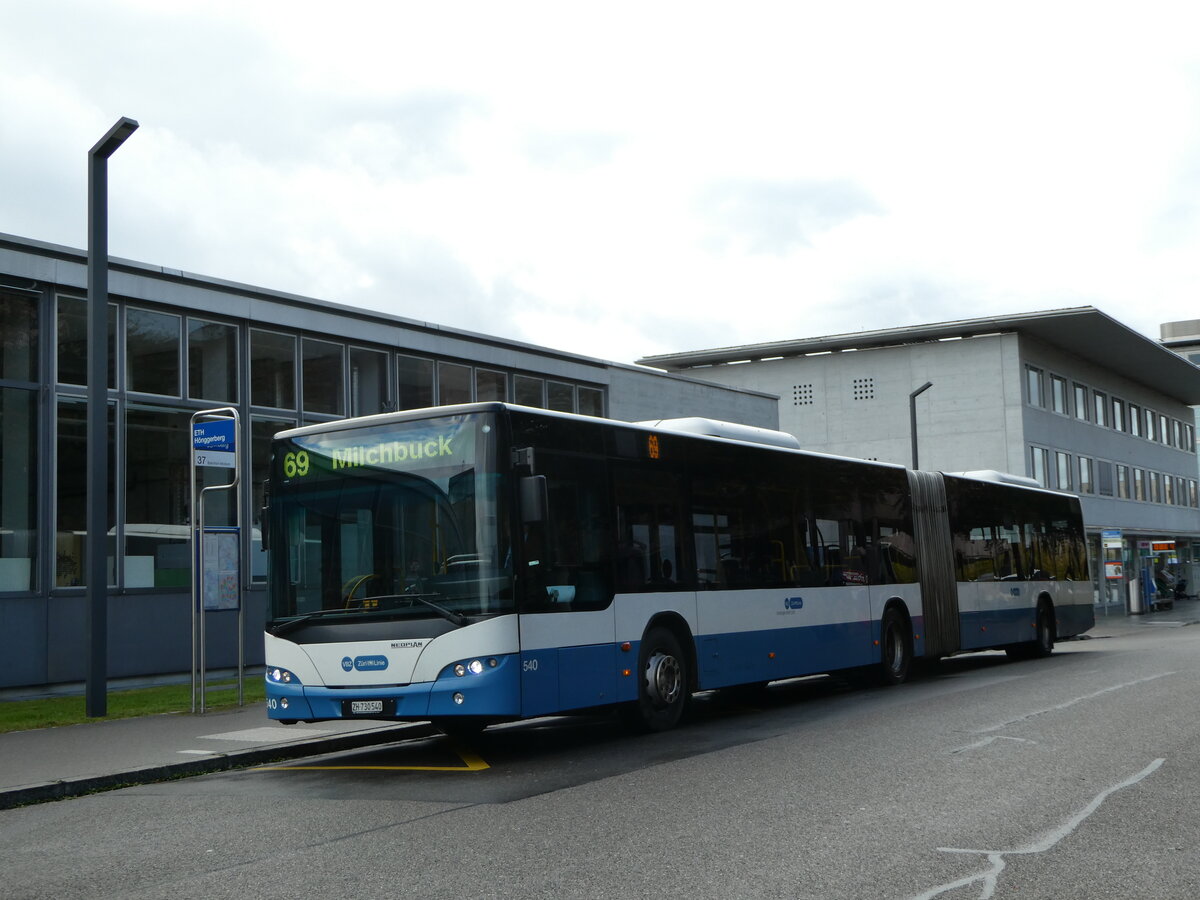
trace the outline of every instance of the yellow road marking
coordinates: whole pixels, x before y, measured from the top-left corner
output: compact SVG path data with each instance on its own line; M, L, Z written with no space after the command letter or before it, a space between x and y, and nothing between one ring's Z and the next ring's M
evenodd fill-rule
M257 771L301 770L314 771L415 771L438 772L469 772L486 770L491 767L486 762L476 755L460 748L455 748L455 752L466 765L460 766L391 766L369 765L307 765L285 766L267 766L257 767Z

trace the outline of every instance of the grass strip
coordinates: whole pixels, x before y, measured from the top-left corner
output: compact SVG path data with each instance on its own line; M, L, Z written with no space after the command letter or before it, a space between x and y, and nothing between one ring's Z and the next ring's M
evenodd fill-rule
M125 690L110 690L107 697L107 717L90 719L86 714L86 702L84 696L69 696L0 702L0 733L96 722L113 719L190 712L192 705L191 682ZM237 683L234 679L210 683L205 693L205 706L207 710L227 708L237 706ZM245 678L244 697L246 705L264 701L264 682L260 675Z

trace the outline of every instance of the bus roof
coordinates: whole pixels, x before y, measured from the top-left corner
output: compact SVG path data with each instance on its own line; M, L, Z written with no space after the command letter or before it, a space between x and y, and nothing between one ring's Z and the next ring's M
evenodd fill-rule
M793 435L769 429L699 417L690 417L632 422L524 406L500 401L486 401L473 403L421 408L325 422L279 431L274 438L289 439L294 437L418 420L439 416L508 411L644 431L664 431L704 441L726 441L783 452L798 453L814 457L842 460L880 468L905 469L902 464L871 460L805 449Z

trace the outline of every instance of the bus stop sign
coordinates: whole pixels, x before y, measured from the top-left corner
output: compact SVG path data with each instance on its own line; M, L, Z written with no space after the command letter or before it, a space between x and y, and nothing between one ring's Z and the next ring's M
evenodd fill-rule
M194 462L196 467L236 468L235 420L231 418L193 424L193 440Z

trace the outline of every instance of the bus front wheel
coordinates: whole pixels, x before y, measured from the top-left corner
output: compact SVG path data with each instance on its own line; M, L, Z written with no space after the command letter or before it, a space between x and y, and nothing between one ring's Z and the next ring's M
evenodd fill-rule
M678 724L687 705L690 681L687 662L678 639L672 631L662 627L654 627L647 632L639 647L638 696L624 711L627 721L641 731L665 731Z

